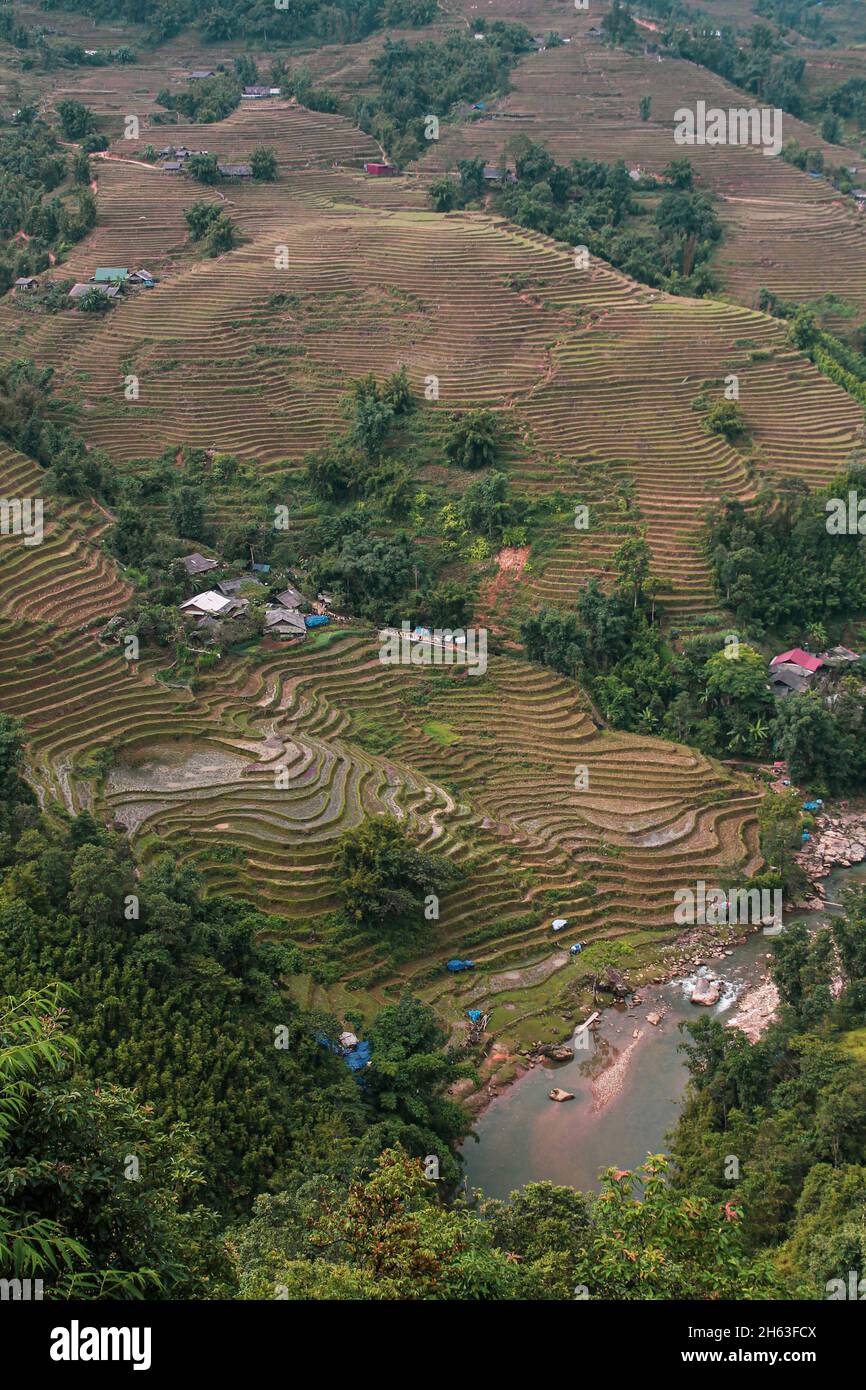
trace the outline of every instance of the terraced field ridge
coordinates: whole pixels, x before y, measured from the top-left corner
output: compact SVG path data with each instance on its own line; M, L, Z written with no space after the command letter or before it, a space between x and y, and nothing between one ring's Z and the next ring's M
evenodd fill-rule
M54 368L58 393L82 435L121 468L184 445L233 453L265 477L287 477L288 503L304 454L346 427L339 400L351 378L405 368L417 396L435 375L440 397L425 410L488 406L509 426L508 470L520 491L565 497L541 559L490 597L491 622L503 638L483 677L381 664L374 627L354 619L280 650L229 656L187 683L158 652L132 663L98 634L128 601L132 585L102 546L111 513L87 499L71 504L47 497L44 543L0 537L0 703L29 729L28 771L48 812L86 807L127 831L143 862L164 851L200 869L208 887L253 901L309 961L295 985L305 998L320 1000L324 976L331 1007L371 1010L409 983L457 1028L469 1000L495 1006L494 1031L521 1041L558 1028L580 999L580 968L563 947L617 937L647 969L672 936L675 888L759 867L755 783L683 746L601 729L578 685L522 661L513 639L521 613L542 603L568 609L588 577L609 581L611 554L636 517L646 530L656 570L674 583L667 611L678 624L718 611L705 560L695 541L706 506L723 495L750 499L764 480L790 476L821 483L839 469L862 427L861 409L792 348L782 325L754 309L754 270L738 256L762 216L804 229L772 285L792 294L814 259L827 266L812 292L849 275L851 299L861 295L861 227L823 184L752 151L700 154L699 176L723 195L731 273L728 300L680 300L637 284L597 259L579 269L571 249L481 210L439 216L428 208L428 179L465 153L499 157L504 129L524 128L565 159L586 153L662 166L670 160L671 74L594 44L583 15L557 7L557 21L574 42L527 58L489 119L449 128L418 169L393 179L368 179L362 165L381 151L351 120L266 101L208 126L152 126L95 159L97 226L49 276L87 278L97 265L146 266L158 276L156 287L128 294L106 315L28 313L11 293L0 300L0 361L28 356ZM384 812L397 816L419 844L447 854L461 870L415 959L394 968L378 944L335 925L334 847L345 829ZM236 160L263 144L277 154L278 181L205 188L137 158L155 133ZM188 241L184 210L203 197L229 210L243 238L235 250L210 260ZM704 430L701 401L717 396L733 372L754 443L750 456ZM66 87L115 118L137 82L149 90L149 65L133 73L77 74ZM10 448L0 452L0 493L38 496L40 469ZM361 82L378 39L345 60L344 83ZM453 954L479 963L473 980L451 979L442 967ZM654 94L650 128L635 130L638 96ZM618 483L632 483L632 514L623 517L613 499ZM689 64L675 67L685 101L699 89ZM570 507L589 502L595 524L577 532ZM124 399L126 374L140 378L139 400ZM842 249L831 265L820 228ZM570 925L554 939L549 922L562 914ZM514 19L539 13L515 0Z

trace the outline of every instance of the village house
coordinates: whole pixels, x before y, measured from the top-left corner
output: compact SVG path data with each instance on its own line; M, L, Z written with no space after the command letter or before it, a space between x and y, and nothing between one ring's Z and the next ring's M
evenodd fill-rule
M303 616L297 610L290 610L281 606L268 607L265 615L264 630L266 635L271 637L290 638L305 637L307 629Z
M250 164L218 164L218 170L221 176L225 178L248 178L252 176L252 170Z
M28 292L39 289L39 282L34 276L18 277L14 284L15 292L22 291Z
M97 267L94 273L93 279L96 284L107 283L117 284L127 281L129 277L129 270L126 268L112 267Z
M291 611L298 611L304 600L299 591L290 586L276 596L276 602L282 607Z
M248 575L219 582L216 587L219 592L229 598L239 596L241 591L242 586L253 586L261 592L264 593L264 587L259 581Z
M161 166L162 172L173 173L177 173L181 171L183 167L182 162L175 160L170 160L163 163Z
M128 283L132 285L138 285L146 287L151 287L155 285L156 281L152 274L149 271L141 269L131 273L128 278Z
M846 647L840 645L832 648L828 651L820 654L820 658L826 667L833 669L839 669L857 663L860 659L860 655Z
M204 573L218 567L219 561L215 559L209 559L198 552L194 552L184 557L182 561L187 573L192 576Z
M216 590L210 590L194 596L180 604L180 611L186 615L197 617L220 617L227 616L232 609L236 601L221 594Z
M208 79L215 76L215 72L210 69L198 69L190 71L186 76L187 81Z
M503 174L502 169L496 166L489 166L485 165L483 171L483 177L486 182L497 182L516 183L516 175L511 169L506 169Z
M242 99L255 100L280 97L281 87L267 87L260 85L245 86L242 93Z
M811 688L819 673L828 676L859 661L859 654L843 646L837 646L817 656L798 647L780 654L771 660L769 669L771 690L776 698L785 698L792 693L801 693Z
M96 291L112 299L116 298L120 294L119 287L115 284L87 282L78 282L70 289L68 297L76 300L82 298L91 291Z
M799 648L795 648L775 656L770 663L770 681L772 693L778 698L785 698L792 693L801 693L809 688L815 675L823 666L823 661L818 657Z
M376 177L389 176L397 175L396 167L388 163L376 161L364 163L364 170L368 175Z

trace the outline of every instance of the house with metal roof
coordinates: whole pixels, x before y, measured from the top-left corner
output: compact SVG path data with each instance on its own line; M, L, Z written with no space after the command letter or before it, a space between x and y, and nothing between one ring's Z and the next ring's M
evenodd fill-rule
M182 561L186 570L189 575L195 575L206 572L214 568L218 567L219 562L215 559L211 559L204 556L198 552L195 552L183 557Z

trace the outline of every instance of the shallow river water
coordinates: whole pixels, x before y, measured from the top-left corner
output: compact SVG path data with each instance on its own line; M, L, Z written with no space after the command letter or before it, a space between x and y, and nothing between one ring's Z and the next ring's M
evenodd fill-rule
M641 990L642 1004L635 1006L620 1005L605 1009L596 1028L588 1030L588 1047L567 1063L538 1065L523 1075L490 1104L473 1125L479 1143L468 1137L463 1148L468 1184L500 1198L527 1182L544 1180L585 1189L598 1187L598 1172L609 1166L632 1169L649 1154L666 1151L665 1137L676 1122L688 1075L679 1046L685 1039L677 1024L707 1014L724 1019L736 1012L735 1003L745 988L765 975L772 941L759 930L729 956L708 963L725 985L718 1004L709 1008L690 1004L691 977ZM845 886L866 881L865 864L835 871L825 882L828 902L838 901ZM790 913L785 920L819 922L835 910L829 907L825 913ZM549 1100L548 1092L555 1086L574 1093L576 1099L560 1103ZM647 1013L664 1008L664 1018L657 1028L647 1022Z

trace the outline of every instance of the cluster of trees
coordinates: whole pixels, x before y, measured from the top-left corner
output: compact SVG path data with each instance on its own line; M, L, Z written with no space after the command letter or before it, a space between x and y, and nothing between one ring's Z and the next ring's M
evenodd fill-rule
M460 877L459 869L446 857L414 849L393 817L367 819L358 827L345 833L341 839L336 856L337 880L345 914L350 922L378 941L385 939L391 947L416 944L429 934L431 922L438 919L438 894Z
M719 599L758 636L769 630L794 637L813 624L829 624L837 633L844 622L866 611L866 565L859 531L848 532L849 493L866 499L866 459L856 450L845 471L820 491L810 491L800 480L787 479L774 490L764 492L748 507L733 499L725 502L709 516L705 543ZM844 530L833 529L833 498L844 504Z
M201 243L210 258L214 258L235 248L239 242L237 227L232 218L222 209L220 204L197 201L184 213L192 242Z
M790 52L790 43L768 23L756 22L747 33L739 33L730 25L720 25L698 8L673 0L646 0L642 8L666 22L660 38L666 50L713 71L736 86L753 94L764 106L777 107L801 119L821 122L822 137L832 143L842 142L842 120L853 120L860 131L866 128L866 81L853 77L837 85L810 90L806 77L806 57ZM833 26L838 16L838 6L832 16L815 0L757 0L756 13L781 25L790 24L795 31L828 45L837 42ZM617 2L605 30L610 41L633 45L637 36L627 11ZM857 19L854 6L844 20Z
M44 0L43 9L61 8L84 13L97 20L123 20L149 26L151 39L157 43L173 37L188 27L195 26L205 41L215 43L251 39L274 43L313 39L319 43L352 43L383 27L406 27L430 24L437 10L435 0L291 0L285 8L275 9L273 0L208 0L204 5L198 0L61 0Z
M411 473L400 455L399 426L415 408L405 369L401 368L380 386L372 373L353 382L341 405L351 422L348 430L305 458L306 480L313 495L327 503L341 503L358 498L374 498L387 515L404 511L411 492Z
M196 79L189 82L183 91L173 93L164 88L157 95L157 103L167 110L178 113L191 122L202 124L223 120L239 105L242 91L242 81L233 73L224 72L209 78Z
M17 998L0 1025L0 1274L23 1256L17 1245L60 1237L67 1243L47 1265L60 1275L109 1273L122 1293L141 1286L152 1296L204 1297L224 1263L213 1230L247 1213L255 1195L322 1176L344 1186L372 1170L382 1149L395 1145L416 1158L439 1153L446 1182L458 1177L452 1146L465 1129L464 1113L445 1093L462 1070L444 1047L447 1038L427 1007L408 997L382 1010L368 1031L374 1059L360 1088L334 1050L341 1026L331 1017L300 1012L281 987L287 973L306 966L296 949L258 940L262 927L290 938L290 927L221 896L203 897L196 873L165 856L137 874L127 841L89 816L44 818L21 777L22 731L13 720L0 715L0 998ZM371 918L407 909L394 866L408 876L410 893L442 881L443 867L400 841L399 831L369 856L362 836L344 850L347 895L358 894ZM22 1065L20 1044L33 1046L33 1069ZM387 902L375 903L378 882L387 883Z
M383 1153L373 1174L337 1194L321 1184L300 1193L261 1198L239 1241L240 1297L265 1299L279 1286L296 1300L360 1300L543 1301L585 1299L784 1298L785 1286L766 1258L746 1255L742 1231L719 1204L674 1193L661 1155L649 1159L636 1173L609 1169L598 1197L546 1182L529 1184L505 1201L486 1202L481 1214L461 1204L443 1205L419 1164L394 1148Z
M852 395L862 406L866 404L866 355L855 347L850 346L820 324L817 308L792 301L784 301L771 291L762 288L758 303L763 310L787 321L789 334L796 347L812 360L821 372Z
M211 153L192 154L185 162L183 171L201 183L210 186L224 181L225 176L221 171L218 157ZM266 147L260 146L255 148L249 157L249 162L253 178L260 181L274 182L277 177L277 165L275 153ZM144 154L153 153L153 147L148 147Z
M862 1271L866 1247L866 1077L863 1070L863 1014L866 1001L866 891L861 886L845 893L846 913L812 933L804 924L790 926L774 943L770 971L781 996L781 1015L757 1043L709 1018L688 1026L691 1041L686 1048L691 1079L690 1094L673 1139L676 1189L715 1203L729 1201L749 1214L742 1231L745 1251L772 1256L777 1273L803 1297L825 1298L832 1293L832 1280L842 1279L847 1290L848 1270Z
M745 642L738 642L735 651L720 633L692 639L678 652L668 644L655 621L656 598L670 586L652 574L650 549L641 536L626 540L613 557L618 579L613 591L606 595L594 580L580 593L575 612L564 613L543 609L527 617L520 629L528 657L565 675L580 679L605 719L618 728L661 735L714 755L746 754L765 751L776 706L768 687L766 660Z
M65 39L51 41L46 26L28 26L20 22L11 7L0 10L0 39L16 48L25 55L21 65L24 71L31 71L37 68L43 71L52 71L62 66L104 66L114 64L128 64L137 62L137 54L131 47L124 45L115 49L105 48L88 52L81 44Z
M521 55L532 47L531 35L525 26L498 21L472 20L471 29L485 34L484 42L474 41L472 32L452 30L442 41L428 40L413 44L387 39L382 54L373 60L372 67L377 89L376 95L359 99L353 115L359 126L380 142L392 159L400 165L417 156L424 147L425 118L432 112L442 121L458 101L476 102L507 90L509 73Z
M19 359L0 367L0 435L22 452L30 455L48 470L46 480L49 489L71 497L79 498L97 493L109 502L114 496L113 471L106 454L98 449L88 450L82 438L71 427L52 418L52 398L53 368L36 368L31 359Z
M35 107L23 106L9 126L0 126L0 293L6 293L18 276L39 274L50 265L50 251L61 255L65 249L85 236L95 223L96 213L95 201L89 186L89 171L86 156L71 161L51 127L40 118ZM23 231L28 235L24 242L17 235Z
M379 622L398 622L405 618L442 627L465 623L471 599L469 583L459 593L452 585L435 582L447 557L441 547L417 547L403 530L381 534L384 528L407 512L413 497L412 458L416 409L404 367L380 384L372 374L354 381L342 404L351 421L347 431L305 458L305 479L311 493L325 508L323 516L305 535L306 560L313 582L338 594L338 603L354 614ZM515 529L529 506L510 497L507 475L492 469L470 483L460 500L443 508L437 523L446 550L457 548L456 536L501 541L508 527ZM494 411L478 409L450 414L436 432L436 446L452 465L471 471L485 469L499 461L504 433Z
M496 208L513 221L599 255L640 281L690 295L700 295L717 287L708 263L721 236L721 225L707 196L692 189L692 166L687 159L676 159L664 172L669 182L651 215L643 202L643 194L659 194L655 180L631 180L624 161L574 160L567 166L558 164L544 147L519 134L507 144L505 155L515 159L516 181L499 183L493 196ZM483 160L462 160L458 166L458 181L446 175L432 182L430 200L442 212L477 201L484 193ZM651 220L652 231L641 228Z

